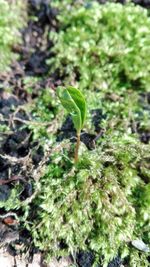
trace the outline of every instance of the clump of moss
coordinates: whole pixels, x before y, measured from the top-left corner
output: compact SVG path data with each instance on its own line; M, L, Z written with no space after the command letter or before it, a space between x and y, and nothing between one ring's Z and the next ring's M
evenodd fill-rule
M143 159L148 157L149 147L127 136L108 136L95 151L88 152L84 152L80 160L76 169L72 165L69 159L65 156L66 152L53 154L46 173L40 180L40 192L34 201L32 209L36 210L35 215L35 220L30 226L35 245L48 254L48 256L59 256L70 253L73 254L81 250L91 250L102 259L103 266L107 266L108 262L116 256L119 250L122 257L129 256L133 260L129 242L137 237L142 239L148 232L148 222L147 218L148 214L149 199L147 186L137 170L139 165ZM142 205L142 209L136 204L146 200L146 206ZM140 262L140 257L138 251L135 261ZM145 259L142 266L147 262L145 255ZM143 234L143 226L145 230ZM140 193L140 200L138 195ZM144 214L145 218L141 215Z
M8 69L8 65L10 64L12 60L15 56L14 53L12 53L11 49L14 44L14 46L21 40L19 30L23 25L25 23L23 22L24 12L25 5L19 1L18 0L14 1L10 1L0 0L0 71L4 71Z
M33 135L33 139L38 141L44 144L46 140L53 139L53 141L55 140L55 136L54 135L57 131L58 128L60 124L61 119L57 116L59 113L60 108L59 106L59 102L54 91L48 88L43 89L45 90L39 90L39 94L36 99L31 102L26 108L31 111L30 112L32 115L32 119L29 121L28 126L31 131L32 129ZM26 87L30 89L30 93L31 92L33 87L28 87L28 83L27 81Z
M65 78L62 83L78 84L78 88L86 93L89 110L99 108L104 116L100 121L100 125L105 131L105 135L97 141L96 150L88 152L85 148L75 169L70 159L72 155L72 150L66 151L63 143L59 144L57 149L56 138L46 134L49 127L44 126L44 132L33 125L34 137L42 139L46 143L50 144L50 139L53 147L50 160L45 174L40 180L38 186L40 190L29 209L29 224L26 222L27 228L31 231L35 245L46 253L47 257L60 256L66 254L73 254L81 250L92 250L96 258L100 260L103 267L119 253L122 258L126 259L130 266L143 267L148 266L147 254L139 251L131 245L131 241L137 238L149 243L149 206L150 202L149 195L149 145L142 144L137 137L137 123L146 130L149 120L148 104L143 99L141 104L139 92L147 92L149 81L148 68L149 58L147 57L149 42L148 36L150 21L145 10L130 4L125 6L111 4L102 6L92 1L89 5L82 5L78 1L74 4L69 1L63 1L62 5L67 5L59 16L61 30L57 33L50 33L55 44L53 51L58 55L50 60L54 70L59 69L60 75ZM61 107L59 107L54 92L49 98L49 91L45 90L37 100L35 109L33 109L35 117L40 122L50 121L52 125L57 124L53 133L57 133L63 114ZM88 112L86 130L92 131L90 112ZM68 18L68 7L71 12ZM31 216L34 222L30 221Z
M137 238L149 243L149 207L150 203L149 192L149 182L150 176L149 172L150 146L141 143L136 134L132 133L132 124L137 123L145 130L148 124L149 117L148 106L145 102L139 103L139 91L147 91L149 83L149 59L148 55L149 39L148 35L150 22L146 11L132 5L122 6L118 4L112 4L101 6L91 0L89 4L82 5L79 0L74 4L67 0L59 3L67 6L58 17L61 29L58 33L51 33L51 37L56 44L52 50L58 55L50 60L54 70L59 69L60 74L64 77L63 83L76 83L81 90L86 93L89 110L98 108L102 110L103 118L98 121L105 131L104 136L97 141L96 150L88 151L84 147L84 152L80 155L78 164L75 168L71 159L73 152L72 145L68 142L62 142L57 146L56 140L59 126L61 126L64 115L61 108L58 104L55 93L47 88L40 93L30 108L33 116L27 124L33 133L32 137L47 147L52 146L49 162L46 158L47 170L44 176L34 186L35 194L31 202L28 206L28 200L23 203L18 202L10 203L11 197L6 203L6 210L24 208L22 220L31 233L35 245L43 251L49 257L73 254L81 250L91 250L104 267L119 253L122 258L127 259L128 265L136 267L144 267L148 266L147 254L139 251L131 245L131 241ZM26 82L26 89L32 96L32 89L37 81L30 77ZM85 128L88 132L93 131L90 120L90 112L88 112L87 121ZM13 190L11 196L15 200L21 189ZM68 17L68 7L70 12ZM0 207L4 207L4 202Z
M65 75L67 83L74 82L72 81L79 83L78 89L85 89L107 91L121 91L125 89L144 90L148 90L150 81L149 74L149 67L150 63L149 50L150 41L149 37L150 31L150 19L147 14L147 11L138 6L135 6L131 3L124 6L120 4L110 3L104 5L100 5L94 1L90 1L89 4L77 4L72 5L66 4L66 8L61 11L58 17L60 24L60 30L57 34L52 32L50 36L54 41L55 45L52 51L58 56L49 60L53 70L59 69L61 75ZM70 15L68 17L68 11Z

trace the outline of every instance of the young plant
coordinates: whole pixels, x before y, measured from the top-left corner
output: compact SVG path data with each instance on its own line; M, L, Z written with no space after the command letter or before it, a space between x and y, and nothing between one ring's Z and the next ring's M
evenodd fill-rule
M80 137L81 131L83 127L85 121L86 115L86 102L84 97L82 93L77 89L73 87L70 86L64 89L59 87L57 90L58 96L63 106L72 117L72 118L74 125L75 128L77 132L77 141L75 150L75 154L74 159L75 157L75 164L78 160L78 154L80 143Z

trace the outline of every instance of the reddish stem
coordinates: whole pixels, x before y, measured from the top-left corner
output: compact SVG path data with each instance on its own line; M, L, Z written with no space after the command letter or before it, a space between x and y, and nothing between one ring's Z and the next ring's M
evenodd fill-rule
M77 141L75 151L75 155L74 160L75 158L75 163L79 162L78 161L78 154L80 143L80 132L77 132Z

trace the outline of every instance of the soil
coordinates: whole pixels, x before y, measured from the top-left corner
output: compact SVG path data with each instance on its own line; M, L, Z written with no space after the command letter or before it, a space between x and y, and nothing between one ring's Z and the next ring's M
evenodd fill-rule
M27 103L38 96L39 90L48 86L54 88L62 82L58 74L47 75L49 70L46 64L46 60L52 56L51 51L52 43L48 37L51 30L58 31L58 25L56 17L58 11L50 6L47 0L28 0L28 9L29 15L37 17L37 21L29 20L26 28L22 30L23 44L12 49L21 55L18 62L14 62L12 66L12 71L4 74L0 76L0 125L10 129L0 133L0 201L5 201L9 198L11 190L16 184L22 187L20 199L24 200L32 196L33 192L32 184L35 178L33 174L43 159L43 151L41 146L36 142L32 140L32 132L28 128L26 122L32 119L32 114L26 112L23 107L25 103ZM15 216L19 216L20 210L13 214L7 213L2 207L0 210L0 242L6 248L6 252L1 254L3 257L3 266L31 266L30 259L36 262L32 266L44 266L41 259L41 254L32 248L28 251L25 265L25 261L21 263L16 258L22 244L30 244L30 237L27 232L22 231ZM101 120L105 117L101 110L91 110L92 119L96 134L91 134L84 132L81 133L81 141L90 149L94 149L96 140L100 138L105 134L100 125ZM70 117L68 117L57 134L57 141L61 142L64 138L68 138L75 143L76 134ZM91 267L95 256L90 252L81 252L75 257L79 267ZM35 86L30 96L25 89L23 79L29 76L43 78ZM136 128L142 142L147 143L150 141L150 131L143 131L138 124ZM58 266L67 267L71 262L71 258L61 260L62 262L54 260L49 267ZM122 263L120 258L116 257L113 261L109 263L108 267L119 267ZM146 0L134 0L134 2L146 7L150 8L150 1ZM7 90L11 86L13 94L8 93ZM4 265L5 259L10 257L10 260ZM150 93L146 96L150 104ZM100 0L101 3L105 3L105 0ZM123 0L117 2L126 3ZM37 255L38 260L35 259Z
M71 142L74 143L76 142L76 131L73 124L72 120L70 116L68 116L62 126L61 129L59 129L57 133L57 137L56 141L59 142L60 142L65 139L70 139ZM97 136L93 134L85 133L87 132L82 131L81 134L81 142L83 142L89 150L91 150L95 148L95 140Z
M50 55L51 42L47 38L43 37L45 33L45 26L53 27L55 12L49 6L46 1L29 1L29 15L33 15L39 17L36 22L29 20L27 27L22 30L23 43L22 46L16 47L12 47L14 51L20 54L20 60L13 63L11 72L4 74L0 76L0 126L7 127L5 131L0 133L0 201L7 201L10 195L11 190L16 184L22 187L19 199L24 200L31 197L33 193L32 185L34 180L33 173L39 165L39 163L43 158L43 151L37 142L32 141L32 133L25 123L32 119L32 115L24 111L23 105L36 97L41 86L37 84L32 95L28 95L24 87L23 79L27 76L32 76L36 77L43 76L43 80L42 83L47 85L47 81L44 77L48 70L45 61ZM29 248L30 240L27 232L23 232L15 217L19 215L20 211L13 214L7 213L2 207L0 210L0 241L2 246L6 248L6 252L1 254L0 261L7 266L30 266L30 258L34 259L37 252L32 249L28 249L27 257L22 261L16 258L22 245ZM42 261L34 263L31 266L42 266ZM12 88L13 94L7 93L9 87ZM63 261L61 266L64 266Z

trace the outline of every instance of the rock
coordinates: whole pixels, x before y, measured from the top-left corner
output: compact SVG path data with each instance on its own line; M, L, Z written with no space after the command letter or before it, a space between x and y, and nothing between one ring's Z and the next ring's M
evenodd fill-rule
M41 253L36 253L34 254L32 263L28 263L24 256L16 255L15 257L9 254L5 249L1 249L0 252L0 266L7 267L11 267L15 266L20 267L27 267L25 266L32 267L69 267L72 263L72 261L70 257L63 257L59 260L55 259L57 258L52 259L50 263L48 264L44 264L43 262Z
M145 244L142 240L138 239L136 240L134 240L130 243L132 243L132 247L133 246L139 250L145 252L150 252L150 247L149 249L148 245Z
M52 259L50 263L49 263L47 267L69 267L72 263L73 265L73 263L70 257L63 257L59 260L55 259L57 258Z
M0 266L7 267L15 266L14 265L14 257L13 257L9 254L3 249L1 249L0 252Z

